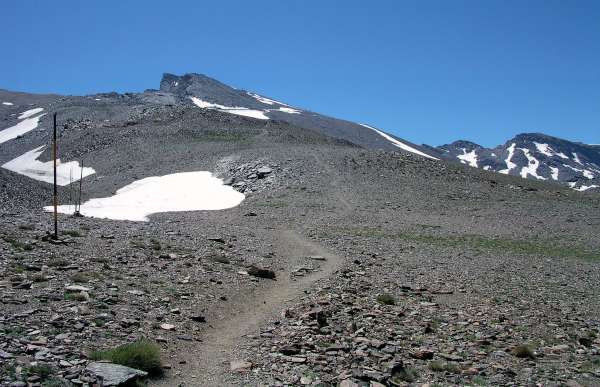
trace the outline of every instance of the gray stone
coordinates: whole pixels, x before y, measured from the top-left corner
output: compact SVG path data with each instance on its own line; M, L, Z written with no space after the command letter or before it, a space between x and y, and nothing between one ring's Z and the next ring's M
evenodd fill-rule
M126 383L140 377L147 377L147 372L116 364L105 362L91 362L86 368L87 371L103 381L103 386L117 386L121 384Z

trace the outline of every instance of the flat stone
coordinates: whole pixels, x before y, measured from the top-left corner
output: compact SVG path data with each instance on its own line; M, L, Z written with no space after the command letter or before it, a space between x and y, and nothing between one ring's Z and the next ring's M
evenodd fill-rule
M64 289L68 292L88 292L92 290L90 288L79 285L71 285L69 286L68 286Z
M104 362L91 362L86 368L86 370L98 378L102 380L102 386L117 386L131 381L137 378L147 376L147 372L116 364Z
M246 372L250 370L252 366L252 363L248 361L240 360L235 360L230 362L230 370L233 372Z

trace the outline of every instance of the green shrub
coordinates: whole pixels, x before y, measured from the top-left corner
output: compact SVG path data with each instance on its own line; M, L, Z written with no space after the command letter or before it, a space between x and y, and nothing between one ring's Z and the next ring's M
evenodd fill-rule
M70 293L65 293L64 298L69 301L74 301L83 302L88 300L88 296L87 298L83 293L76 293L68 292Z
M429 367L432 371L437 372L441 372L458 373L460 370L457 364L455 363L446 362L440 361L434 361L430 363L429 362Z
M66 230L62 231L62 233L63 235L67 235L71 237L82 237L83 235L83 234L76 230Z
M396 301L394 297L390 294L384 293L386 294L382 294L377 297L377 302L383 305L395 305Z
M28 375L35 375L39 376L41 380L45 380L54 373L54 369L50 366L45 364L38 364L40 365L31 366L24 369L24 372Z
M533 350L530 346L525 344L521 344L513 348L512 353L515 356L521 358L527 358L534 359L535 355Z
M113 349L102 351L95 351L90 354L91 360L107 360L113 363L118 364L148 372L151 375L160 375L162 372L162 366L160 356L160 348L155 344L146 340L141 340L133 343L122 345Z
M71 280L76 283L84 283L88 282L90 278L88 276L86 273L79 272L72 275Z

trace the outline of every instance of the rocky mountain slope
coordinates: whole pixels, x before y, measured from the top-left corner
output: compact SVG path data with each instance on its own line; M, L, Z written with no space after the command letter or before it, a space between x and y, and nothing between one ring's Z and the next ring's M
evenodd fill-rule
M282 103L267 101L207 80L165 76L161 90L122 94L106 93L87 96L43 96L0 91L0 202L0 386L98 386L114 380L162 386L320 386L501 385L588 386L600 382L600 288L599 195L576 191L548 180L525 179L425 157L394 144L390 151L358 141L363 137L338 138L308 124L290 122L289 118L313 114L285 112ZM82 217L59 213L59 242L47 236L53 229L52 216L42 209L52 203L49 139L53 112L59 115L59 205L72 205L82 182ZM359 125L371 136L368 141L404 142ZM213 204L233 195L235 203L209 208L195 204ZM219 90L202 95L208 86ZM141 211L131 218L130 208ZM117 363L138 369L119 368Z
M504 144L495 148L485 148L477 144L466 141L457 141L450 144L439 146L440 156L445 159L457 161L475 168L534 179L561 182L576 190L583 191L589 190L600 191L600 147L592 145L577 143L538 133L527 133L518 135Z

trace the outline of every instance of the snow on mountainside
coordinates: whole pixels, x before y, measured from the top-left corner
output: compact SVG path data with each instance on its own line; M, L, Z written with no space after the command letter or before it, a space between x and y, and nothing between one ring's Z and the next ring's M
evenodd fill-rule
M304 110L270 98L248 91L236 89L204 75L198 74L187 74L180 76L169 74L164 74L160 86L160 92L173 95L181 101L186 100L201 108L221 111L232 114L246 116L263 120L279 120L335 138L342 139L366 148L394 151L403 151L433 159L437 159L428 149L364 125L327 116Z
M518 135L504 144L492 149L467 141L459 141L441 146L437 148L444 159L457 161L470 166L500 173L541 180L554 181L566 184L577 191L600 190L600 146L577 143L538 133L527 133Z

